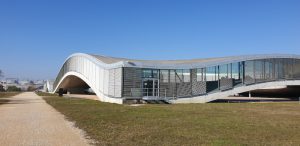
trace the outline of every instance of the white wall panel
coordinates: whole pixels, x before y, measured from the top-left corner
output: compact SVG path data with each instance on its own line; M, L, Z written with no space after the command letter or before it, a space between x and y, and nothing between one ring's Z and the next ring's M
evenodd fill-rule
M109 82L108 84L109 78L109 71L108 70L104 70L104 94L108 94L108 86Z
M104 92L104 69L100 68L99 77L100 86L100 90L103 94Z
M121 96L122 92L122 68L119 68L115 69L115 85L114 90L115 88L114 92L115 90L114 96L117 97L121 97L122 95Z
M83 74L84 76L87 72L86 73L87 67L87 60L84 59L83 62L83 66L84 64L83 69Z
M99 97L100 100L108 102L121 103L122 103L123 99L112 98L110 97L115 97L116 92L119 96L121 92L121 88L118 87L122 85L121 84L118 77L118 81L116 81L116 74L120 74L117 70L113 69L111 69L111 75L109 70L105 69L104 69L92 59L82 56L75 56L68 58L68 59L63 65L59 73L55 82L55 87L54 87L56 92L61 87L59 87L66 76L70 75L74 75L79 77L87 83L95 92ZM116 88L120 89L120 91L116 91Z
M95 71L96 75L95 73L96 79L95 77L96 84L96 88L99 89L100 89L99 75L99 68L100 67L96 66L96 73Z
M93 80L92 71L92 63L93 62L89 61L89 71L88 76L91 81Z
M81 57L78 57L79 62L78 65L78 72L81 74L83 74L83 62Z
M94 63L92 63L92 77L93 79L92 80L95 87L96 85L96 68Z
M108 87L109 85L108 90L108 95L113 96L114 96L114 92L115 88L114 90L115 84L114 73L114 69L110 69L109 72L109 76Z

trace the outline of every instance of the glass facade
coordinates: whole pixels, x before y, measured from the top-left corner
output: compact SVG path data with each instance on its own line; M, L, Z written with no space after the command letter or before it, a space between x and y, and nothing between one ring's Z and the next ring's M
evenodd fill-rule
M205 75L204 77L205 73L204 71L206 70L202 68L201 69L197 69L196 72L196 77L197 75L196 79L198 82L201 81L205 81Z
M159 71L155 69L143 69L142 73L142 77L145 78L158 78L159 76Z
M174 97L182 98L204 93L207 94L214 92L220 92L224 90L228 90L233 88L236 86L246 86L252 84L267 82L277 80L281 80L300 79L300 59L274 58L266 59L251 60L239 62L232 62L232 63L213 66L203 68L187 69L161 69L163 70L155 69L142 69L141 73L142 78L149 78L158 79L159 83L157 88L164 89L165 95L169 97L171 96Z
M244 83L246 84L250 84L255 83L255 77L254 72L255 68L254 70L255 61L245 61L244 64L245 64L244 71Z
M183 82L187 83L191 81L190 78L191 78L190 73L191 75L190 70L183 70Z
M225 79L230 78L231 78L231 69L229 68L231 65L232 64L227 64L225 65L220 65L219 68L219 77L220 79L225 78Z
M169 81L169 70L160 70L160 76L161 82L166 83L170 82Z
M219 69L215 66L213 67L208 67L204 70L206 70L205 74L206 78L206 81L216 81L218 78L218 72L217 74L218 70L216 69Z

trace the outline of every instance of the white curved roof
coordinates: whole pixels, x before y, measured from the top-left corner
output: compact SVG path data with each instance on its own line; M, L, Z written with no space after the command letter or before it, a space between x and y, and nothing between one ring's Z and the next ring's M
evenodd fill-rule
M81 53L77 53L72 55L69 57L76 56L83 56L88 57L93 60L97 63L106 68L128 67L147 68L168 69L185 69L200 68L219 65L237 62L249 60L261 59L280 58L291 58L300 59L300 55L284 54L268 54L254 55L232 56L228 57L212 58L199 59L181 60L141 60L131 59L121 58L111 57L99 55L85 54Z

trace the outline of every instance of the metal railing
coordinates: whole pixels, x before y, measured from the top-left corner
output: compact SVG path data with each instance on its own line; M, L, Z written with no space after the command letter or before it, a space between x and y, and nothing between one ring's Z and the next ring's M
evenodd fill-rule
M151 88L131 88L131 93L132 97L139 97L150 100L169 100L169 98L167 96L167 89L163 88L153 88L155 89Z

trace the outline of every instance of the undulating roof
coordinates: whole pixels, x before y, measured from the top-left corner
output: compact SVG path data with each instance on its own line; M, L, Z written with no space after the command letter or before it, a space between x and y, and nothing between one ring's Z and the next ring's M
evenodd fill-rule
M300 55L280 54L263 54L259 55L254 55L232 56L228 57L210 58L201 59L179 60L143 60L131 59L121 58L111 57L99 55L89 55L92 56L98 60L106 64L111 65L118 63L123 63L123 66L126 67L154 68L169 69L175 69L179 68L184 69L188 69L202 67L212 66L242 61L259 59L278 58L295 58L300 59Z
M168 64L182 64L199 63L203 62L202 63L214 61L220 61L224 60L233 59L239 56L228 57L212 58L199 59L181 60L142 60L132 59L120 58L112 57L97 55L90 55L96 58L105 63L110 64L111 64L123 61L132 62L151 63Z

